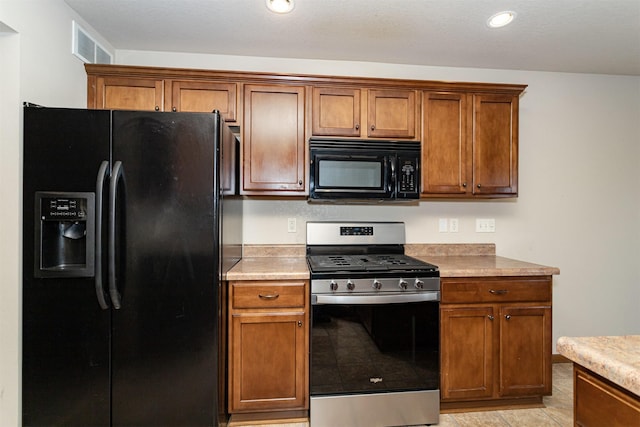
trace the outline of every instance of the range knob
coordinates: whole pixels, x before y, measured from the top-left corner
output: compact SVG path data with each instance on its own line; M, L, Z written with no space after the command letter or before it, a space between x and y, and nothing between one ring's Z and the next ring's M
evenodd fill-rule
M347 280L347 284L346 285L348 290L352 291L353 289L354 291L355 286L353 282L351 280Z
M415 288L418 289L423 289L424 287L424 283L421 279L417 278L416 277L414 284Z
M379 280L375 279L372 284L373 289L378 290L380 290L382 286L382 284Z
M336 291L338 289L338 285L333 279L330 283L330 288L332 291Z
M407 283L404 279L400 279L398 285L400 289L405 290L407 289Z

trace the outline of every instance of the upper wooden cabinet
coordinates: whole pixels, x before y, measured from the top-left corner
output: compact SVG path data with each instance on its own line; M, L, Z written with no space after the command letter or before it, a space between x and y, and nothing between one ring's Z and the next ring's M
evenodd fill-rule
M227 122L236 122L237 116L238 83L232 82L172 79L167 76L147 77L103 76L89 74L88 79L88 108L101 109L134 110L159 111L211 112L218 109Z
M267 85L244 85L244 97L242 135L242 194L277 195L287 194L302 195L306 193L307 154L305 138L305 86Z
M332 136L359 137L361 133L361 114L360 107L361 93L360 89L345 88L313 87L312 116L312 134L315 136Z
M504 95L471 94L448 92L423 92L422 141L422 195L426 197L494 197L517 196L518 162L518 96Z
M416 102L416 92L412 90L368 90L368 113L367 134L369 137L382 138L402 138L413 139L417 135L416 126L416 113L418 109Z
M467 95L462 93L438 93L424 92L423 96L422 159L422 193L428 195L434 194L465 195L471 188L471 144L468 143L467 136L471 132L468 128L468 120L470 113L468 106Z
M93 81L95 89L89 91L88 104L88 108L105 109L136 110L161 111L164 109L164 79L117 77L95 77Z
M232 83L180 80L170 80L165 84L169 89L171 96L166 99L165 110L169 111L198 112L211 112L218 109L227 122L236 122L237 94L237 83Z
M518 195L518 98L527 85L430 81L285 74L85 64L87 74L88 108L207 112L218 109L227 122L237 122L242 134L241 165L241 192L246 195L301 196L308 194L307 140L308 136L422 141L421 198L485 198L514 197Z
M518 98L514 96L496 95L473 95L473 194L488 195L517 195L518 189Z
M366 89L335 87L313 87L312 116L312 135L318 136L356 137L375 138L395 138L414 139L418 133L416 129L416 116L418 109L416 101L416 91L408 90ZM367 119L363 124L362 117Z

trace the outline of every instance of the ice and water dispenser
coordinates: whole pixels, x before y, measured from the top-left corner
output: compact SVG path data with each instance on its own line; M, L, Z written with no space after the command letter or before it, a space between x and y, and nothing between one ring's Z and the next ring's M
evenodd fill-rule
M56 277L93 277L95 269L95 193L87 192L64 193L58 192L37 192L35 198L35 262L34 275L41 278Z

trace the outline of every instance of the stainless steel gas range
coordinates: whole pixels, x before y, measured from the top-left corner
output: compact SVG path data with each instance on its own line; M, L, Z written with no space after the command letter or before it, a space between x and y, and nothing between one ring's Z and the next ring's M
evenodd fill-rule
M405 229L403 222L307 222L307 259L311 274L312 324L311 328L310 419L312 427L362 427L436 424L439 420L439 316L440 282L438 267L404 255Z

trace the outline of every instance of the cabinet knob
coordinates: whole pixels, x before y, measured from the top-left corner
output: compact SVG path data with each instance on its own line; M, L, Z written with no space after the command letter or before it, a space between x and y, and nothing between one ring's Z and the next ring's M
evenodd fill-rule
M463 184L462 182L462 187L465 188L467 187L467 183L465 181Z
M172 112L176 112L177 110L175 106L173 107L172 108Z
M299 180L298 183L299 186L302 186L303 182L302 180Z
M508 320L512 317L509 315L505 315L505 319Z
M298 327L302 327L302 321L298 321L297 324Z
M359 130L360 129L360 125L358 124L356 124L355 127L356 130Z
M156 105L155 107L155 111L159 111L159 106Z
M494 320L494 316L492 315L488 315L488 319L492 321Z
M375 125L371 125L371 130L374 131L375 129Z
M477 188L481 188L481 184L477 184Z

